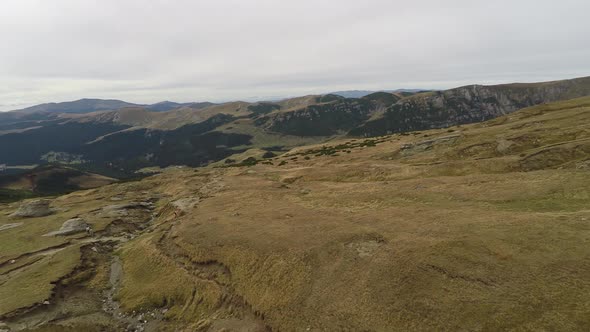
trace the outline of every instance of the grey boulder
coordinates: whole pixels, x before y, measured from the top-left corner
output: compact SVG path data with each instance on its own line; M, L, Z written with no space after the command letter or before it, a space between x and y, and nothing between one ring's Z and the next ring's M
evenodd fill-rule
M57 231L51 232L44 235L45 236L62 236L85 232L89 225L84 219L80 218L74 218L68 220L64 222L61 228Z
M51 201L46 199L38 199L40 200L35 200L24 202L19 207L15 212L10 215L10 217L23 218L43 217L51 214L54 212L50 208Z

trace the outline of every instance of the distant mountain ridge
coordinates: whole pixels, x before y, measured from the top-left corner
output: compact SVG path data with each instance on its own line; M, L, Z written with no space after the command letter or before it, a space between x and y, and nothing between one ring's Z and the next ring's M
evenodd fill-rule
M164 112L185 107L196 109L199 109L215 105L214 103L208 102L198 102L180 103L168 101L163 101L155 104L147 105L146 108L152 111L159 112Z
M337 94L311 95L274 101L254 102L238 101L218 104L208 103L178 103L167 101L151 105L138 105L116 100L83 99L75 102L42 104L22 111L0 113L0 164L25 165L44 163L43 156L75 156L86 163L101 169L132 172L143 167L179 165L202 166L251 149L285 151L297 146L321 143L342 136L367 137L445 127L488 120L529 106L590 95L590 76L568 80L527 84L473 85L441 91L420 91L374 92L359 98L348 98Z
M38 112L61 113L87 113L96 111L113 110L119 109L124 107L139 106L143 106L136 104L130 103L119 100L109 99L106 100L102 99L93 99L85 98L80 100L65 102L53 103L45 103L14 111L17 112L33 113Z
M53 113L88 113L100 111L118 110L127 107L143 107L151 111L158 112L164 112L183 107L188 107L198 109L213 105L213 103L207 102L198 102L181 103L166 101L148 105L131 103L120 100L112 99L98 99L84 98L78 100L65 102L53 103L46 103L12 111L10 112L36 113L40 112Z
M349 90L332 92L328 93L348 98L361 98L366 96L377 92L400 93L412 93L410 94L421 92L434 91L427 89L397 89L393 90Z

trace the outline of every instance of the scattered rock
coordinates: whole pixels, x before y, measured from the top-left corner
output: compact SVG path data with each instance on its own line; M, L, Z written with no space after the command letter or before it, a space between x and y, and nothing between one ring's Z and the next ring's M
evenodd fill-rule
M12 259L11 261L10 259L10 264L12 264L16 263L16 260Z
M43 305L50 305L50 301L47 300L43 302Z
M496 148L496 151L502 154L506 153L513 144L514 143L510 141L505 139L501 139L497 142L498 144Z
M185 212L193 208L200 201L198 197L190 197L186 198L182 198L175 201L171 203L174 207L184 212Z
M154 209L154 204L150 202L130 202L130 203L110 205L102 208L103 213L107 216L112 217L119 217L126 216L129 214L128 210L137 209L145 209L150 210Z
M585 170L590 169L590 160L587 160L583 161L576 163L576 169L581 170Z
M60 230L48 233L43 236L62 236L85 232L89 225L84 219L80 218L75 218L65 221L60 229Z
M352 242L346 244L346 248L347 247L351 249L360 257L364 257L364 258L368 257L373 256L376 252L385 242L385 240L379 237L372 239L358 239Z
M425 151L431 149L435 145L443 143L452 143L458 139L462 135L458 134L452 135L444 136L428 140L412 143L406 143L401 146L401 151L406 155Z
M46 199L39 199L41 200L36 200L24 202L20 206L17 211L16 211L10 215L11 217L24 218L29 218L46 216L51 214L54 212L50 208L51 201Z
M24 224L21 222L19 223L11 223L3 225L0 226L0 231L2 231L18 227Z
M372 256L376 249L378 249L382 244L376 241L372 240L366 242L350 244L349 247L353 248L357 253L359 257L367 257Z

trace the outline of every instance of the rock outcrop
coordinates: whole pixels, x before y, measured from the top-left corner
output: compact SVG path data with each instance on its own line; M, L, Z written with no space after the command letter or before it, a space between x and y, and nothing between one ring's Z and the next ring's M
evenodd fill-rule
M17 218L28 218L41 217L49 215L53 213L53 212L50 208L51 201L46 199L27 201L21 204L21 206L15 212L10 215L10 217Z
M67 220L63 223L61 228L57 231L51 232L43 236L63 236L70 235L78 233L85 232L89 226L89 225L84 219L80 218L75 218Z
M345 133L361 124L370 118L373 113L384 110L388 106L392 104L400 98L390 93L378 93L358 99L347 99L335 96L328 101L285 112L272 113L257 119L256 124L263 127L268 130L285 134L301 136L327 136Z
M105 216L116 217L125 216L129 214L129 210L138 209L152 210L154 207L153 203L149 202L128 202L130 203L117 204L113 205L109 205L102 208L102 211Z

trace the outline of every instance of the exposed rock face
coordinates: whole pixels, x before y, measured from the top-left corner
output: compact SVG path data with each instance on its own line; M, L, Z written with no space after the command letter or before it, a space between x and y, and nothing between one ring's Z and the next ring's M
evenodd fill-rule
M369 121L350 132L351 135L364 136L378 136L392 133L448 127L460 124L464 124L484 121L516 111L523 108L544 103L575 98L590 95L590 77L577 79L533 84L513 84L490 86L472 85L444 91L424 93L404 98L388 108L381 117Z
M84 232L89 226L85 220L81 218L74 218L68 220L64 222L60 230L48 233L44 236L62 236L74 234Z
M102 208L102 212L104 216L111 217L121 217L129 215L129 211L135 209L152 210L154 207L153 203L149 202L129 202L131 203L118 204L106 206Z
M399 98L391 94L383 93L390 96L385 97L380 95L370 95L360 99L345 99L340 97L336 97L326 102L312 105L299 109L287 112L279 113L274 113L261 117L256 120L256 124L275 132L279 132L285 134L303 136L328 136L341 133L345 133L359 125L371 117L373 113L390 105Z
M18 210L11 214L10 217L23 218L29 218L46 216L51 214L54 212L50 208L51 200L41 199L39 200L35 200L22 203Z
M456 135L451 135L440 137L434 139L426 140L414 143L408 143L401 146L401 150L403 155L410 155L416 153L425 151L431 149L435 145L443 143L452 142L456 141L462 135L458 134L454 134Z
M191 209L199 203L200 199L197 197L188 197L186 198L182 198L172 202L172 206L173 206L178 209L185 212Z

